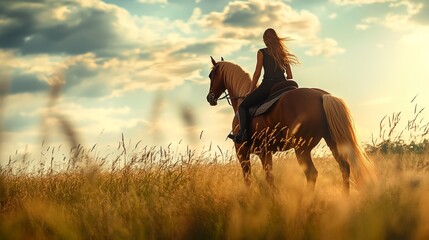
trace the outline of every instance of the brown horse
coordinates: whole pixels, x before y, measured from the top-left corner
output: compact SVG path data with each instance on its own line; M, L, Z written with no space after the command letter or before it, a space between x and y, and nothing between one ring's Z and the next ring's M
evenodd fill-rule
M339 165L342 174L344 191L349 192L350 184L350 170L358 186L370 183L375 179L372 163L358 143L350 113L344 101L320 89L306 88L299 88L287 92L265 113L252 119L251 124L252 139L251 144L235 144L236 153L241 165L246 184L250 184L251 167L249 157L251 153L258 155L261 160L266 174L266 180L273 185L272 166L272 154L278 151L285 151L293 148L299 163L303 169L307 180L307 184L310 189L314 189L318 174L311 157L311 151L323 137ZM241 67L233 63L225 61L216 62L212 57L213 68L210 73L210 87L207 99L210 105L215 106L221 94L227 91L235 113L244 96L250 87L251 80L249 74L243 71ZM238 118L234 117L232 124L232 131L236 134L238 130Z

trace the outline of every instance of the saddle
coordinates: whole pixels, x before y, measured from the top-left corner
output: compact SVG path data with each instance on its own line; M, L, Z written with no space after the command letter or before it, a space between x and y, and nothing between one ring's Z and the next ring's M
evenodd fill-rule
M277 83L271 88L269 96L265 101L257 105L250 107L249 112L249 120L255 117L263 114L269 110L274 103L275 103L287 92L298 88L298 84L294 81L292 80L288 80L286 81L282 81L278 83ZM229 133L228 137L234 140L235 136L233 133ZM249 139L246 143L247 145L251 144L252 141Z
M265 101L258 105L252 106L249 110L249 116L251 117L255 117L261 115L270 109L271 106L275 103L287 92L298 88L298 84L294 81L292 80L288 80L286 81L282 81L274 85L271 90L269 96Z

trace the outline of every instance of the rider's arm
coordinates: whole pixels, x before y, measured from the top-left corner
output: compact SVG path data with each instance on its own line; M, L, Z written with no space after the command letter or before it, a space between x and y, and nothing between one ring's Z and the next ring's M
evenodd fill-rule
M293 79L293 77L291 69L290 64L287 64L286 67L286 71L287 79Z
M255 88L256 90L257 83L261 74L261 71L263 63L263 54L260 49L257 53L257 61L251 84L251 86L249 90L249 92L252 92Z

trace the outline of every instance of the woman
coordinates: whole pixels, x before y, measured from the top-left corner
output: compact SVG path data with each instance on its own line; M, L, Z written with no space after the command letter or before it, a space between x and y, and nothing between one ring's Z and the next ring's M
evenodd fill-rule
M290 65L294 65L299 63L297 57L289 52L287 48L284 44L285 38L279 38L274 29L268 28L263 35L263 40L267 48L264 48L257 51L257 61L256 66L249 91L246 95L246 97L240 105L238 109L240 128L237 135L230 134L229 137L233 139L235 143L242 143L250 140L248 114L249 108L262 102L268 98L272 86L280 81L285 81L286 79L293 79L293 77ZM264 74L262 82L258 88L257 85L261 72L262 66L264 69ZM284 72L288 76L285 78Z

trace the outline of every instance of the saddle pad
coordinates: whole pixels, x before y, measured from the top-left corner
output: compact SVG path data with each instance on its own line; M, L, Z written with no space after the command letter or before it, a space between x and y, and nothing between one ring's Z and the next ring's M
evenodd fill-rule
M257 105L250 108L249 110L250 116L255 117L261 115L267 111L268 110L269 110L272 105L283 96L286 92L298 88L295 86L288 86L290 87L283 88L277 91L270 95L268 99L263 103L261 105Z

